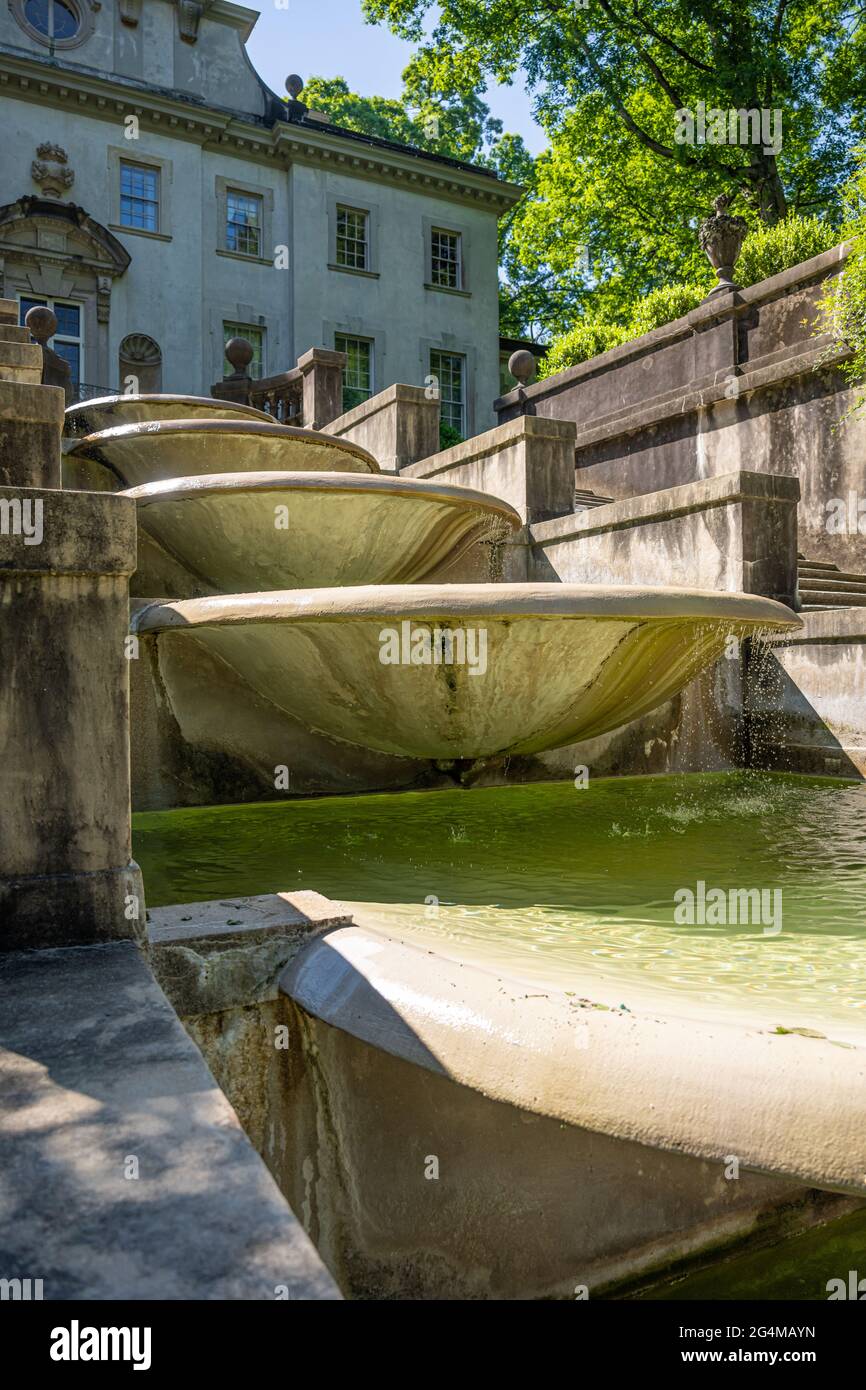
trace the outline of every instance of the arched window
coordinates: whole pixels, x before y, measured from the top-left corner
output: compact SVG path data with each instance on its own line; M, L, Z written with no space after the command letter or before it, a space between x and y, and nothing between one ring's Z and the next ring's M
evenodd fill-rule
M154 339L145 334L133 333L122 339L119 351L119 388L122 393L137 394L148 394L159 393L162 388L162 357L160 347Z

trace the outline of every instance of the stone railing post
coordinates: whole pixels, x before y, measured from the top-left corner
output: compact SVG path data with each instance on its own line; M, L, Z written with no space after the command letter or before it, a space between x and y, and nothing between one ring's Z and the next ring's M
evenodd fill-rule
M241 404L250 404L252 380L247 370L254 354L253 346L244 338L237 337L229 340L225 346L225 355L234 370L232 374L211 386L211 395L215 398Z
M303 407L302 424L306 428L319 430L343 414L342 397L342 379L348 356L344 353L322 348L311 348L298 359L297 366L302 375L303 387Z
M25 318L25 325L31 336L41 350L42 361L41 372L41 384L59 387L64 391L66 403L71 404L74 396L69 363L57 353L47 346L48 339L54 336L57 329L57 319L53 311L44 306L35 306L29 310Z

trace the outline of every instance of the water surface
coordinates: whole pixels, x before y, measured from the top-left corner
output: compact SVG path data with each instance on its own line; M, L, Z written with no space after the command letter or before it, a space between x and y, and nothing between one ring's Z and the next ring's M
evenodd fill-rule
M388 930L534 978L607 998L648 990L678 1006L707 1010L744 1005L768 1027L828 1026L835 1037L866 1031L866 785L764 774L739 773L680 777L596 779L582 790L569 783L330 798L140 814L134 818L135 853L144 871L148 905L304 888L368 906ZM781 908L781 929L762 921L681 924L675 921L676 893L701 881L709 888L765 890Z

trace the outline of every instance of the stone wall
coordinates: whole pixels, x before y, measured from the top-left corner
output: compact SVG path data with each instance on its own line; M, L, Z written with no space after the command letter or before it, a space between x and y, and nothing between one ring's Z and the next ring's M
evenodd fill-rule
M576 422L575 458L577 486L620 500L742 468L800 478L800 549L812 558L829 560L850 571L866 570L866 534L828 530L829 504L852 493L866 499L866 417L848 418L856 399L837 369L840 356L818 321L818 301L843 266L846 248L841 246L744 290L714 296L684 317L527 388L528 405L540 416ZM516 391L496 402L500 420L512 419L520 409Z

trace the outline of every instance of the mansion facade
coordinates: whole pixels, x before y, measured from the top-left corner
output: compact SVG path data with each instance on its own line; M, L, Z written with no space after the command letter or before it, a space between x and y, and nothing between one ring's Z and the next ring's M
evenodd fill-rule
M290 100L280 100L254 71L244 46L258 15L224 0L8 0L0 12L0 295L18 300L22 317L32 304L48 304L59 319L53 348L68 360L79 397L135 388L201 395L226 373L223 350L227 337L244 335L254 346L253 376L284 372L311 346L347 352L347 406L398 381L422 385L431 374L439 380L443 417L467 437L494 424L492 402L499 393L497 220L521 192L484 169L333 126L298 100L301 82L290 78Z

